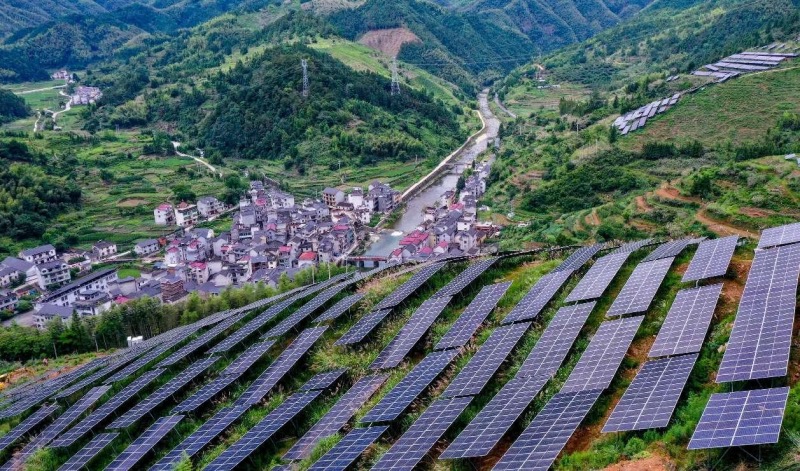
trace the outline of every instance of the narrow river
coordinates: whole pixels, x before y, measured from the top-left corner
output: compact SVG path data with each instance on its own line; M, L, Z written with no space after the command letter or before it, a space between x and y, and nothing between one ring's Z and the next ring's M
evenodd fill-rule
M425 208L436 204L442 194L449 190L455 190L459 177L472 162L494 142L498 134L500 122L492 113L489 107L488 89L478 95L479 110L486 124L485 128L472 145L464 148L455 158L456 165L452 166L449 172L443 175L439 180L418 192L407 201L405 210L396 223L390 228L383 230L379 235L373 236L373 241L364 254L368 256L387 256L397 247L401 238L422 223Z

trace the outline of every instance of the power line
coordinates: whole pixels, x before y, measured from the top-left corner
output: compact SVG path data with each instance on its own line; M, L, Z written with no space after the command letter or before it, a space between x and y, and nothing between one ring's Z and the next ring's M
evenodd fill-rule
M399 95L400 93L400 88L397 61L395 57L392 62L392 70L391 93L392 96Z

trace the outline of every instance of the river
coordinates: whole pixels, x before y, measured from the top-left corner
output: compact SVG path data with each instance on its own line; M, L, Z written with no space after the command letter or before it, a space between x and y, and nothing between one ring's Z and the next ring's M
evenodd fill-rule
M463 174L466 168L495 141L499 131L500 121L494 116L489 107L488 89L478 94L479 110L486 125L482 132L475 140L473 144L464 148L455 158L455 163L446 174L434 183L423 189L407 200L405 209L396 223L390 228L384 229L380 234L373 236L372 243L363 255L372 256L388 256L397 247L400 240L404 235L412 231L422 223L425 208L436 204L442 194L449 190L455 190L459 176Z

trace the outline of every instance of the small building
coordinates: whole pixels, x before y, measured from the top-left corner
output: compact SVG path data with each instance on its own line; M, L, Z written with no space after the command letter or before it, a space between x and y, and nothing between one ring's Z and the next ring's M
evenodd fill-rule
M0 311L15 311L18 305L19 300L17 294L12 291L6 290L0 290Z
M149 239L147 240L141 241L135 244L134 248L134 252L138 256L144 256L159 252L160 246L158 240L154 239Z
M70 79L70 75L68 71L63 69L52 73L50 77L54 80L68 80Z
M46 245L24 250L19 253L19 257L29 263L37 265L57 260L57 253L55 247L47 243Z
M298 259L298 268L302 269L303 268L311 267L315 265L317 260L317 252L308 251L310 252L305 252L299 255Z
M197 209L200 215L206 218L212 216L217 215L223 212L225 208L224 204L216 198L211 196L207 196L199 199L197 203Z
M98 87L82 86L77 86L74 92L70 99L72 105L87 105L96 103L102 96L102 92Z
M38 273L38 284L43 290L54 285L60 285L70 281L71 277L69 266L66 262L59 260L49 262L37 265Z
M96 271L95 272L81 278L76 279L75 281L52 292L37 302L37 311L41 305L50 304L54 304L62 306L71 306L78 298L79 293L88 290L99 290L108 292L110 286L117 283L118 279L117 270L112 268Z
M111 242L99 241L93 245L92 250L93 257L97 260L103 260L113 256L118 253L118 249L116 244Z
M15 270L21 274L25 274L27 283L35 283L38 279L38 271L35 264L13 257L6 257L0 264L0 269L5 268L9 268Z
M15 283L20 279L21 273L19 270L9 267L4 267L0 266L0 287L6 287Z
M73 306L79 316L83 317L88 316L95 316L107 311L112 307L113 303L111 298L108 293L96 290L86 290L78 295L78 299Z
M72 306L63 306L47 303L49 304L43 304L38 311L34 314L34 322L37 328L41 330L44 330L49 322L59 317L64 322L70 322L73 311Z
M340 203L344 201L345 196L343 191L335 188L327 188L322 192L323 202L330 208L334 208Z
M175 225L175 214L174 209L172 205L167 203L163 203L157 207L154 211L154 216L155 224L165 226Z
M208 264L204 262L199 261L195 261L188 265L188 269L186 274L187 278L187 281L190 281L198 285L202 285L209 281L209 271Z
M184 280L176 275L172 274L166 276L160 280L162 301L165 303L174 303L185 297L187 293L184 289Z
M189 204L185 202L181 202L175 209L175 223L181 227L189 227L195 225L199 219L199 214L197 210L197 206Z

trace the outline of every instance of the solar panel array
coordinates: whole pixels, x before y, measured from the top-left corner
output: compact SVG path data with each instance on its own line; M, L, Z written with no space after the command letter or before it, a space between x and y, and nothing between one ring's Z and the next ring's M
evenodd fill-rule
M530 326L530 323L518 323L499 327L493 331L489 338L484 342L478 350L449 385L441 397L450 397L478 395L494 375Z
M723 238L703 241L699 246L682 279L683 282L695 281L725 275L739 239L738 235Z
M579 248L574 252L557 267L553 271L567 271L572 272L579 269L587 262L598 252L603 248L603 244L596 244L591 246Z
M134 469L139 461L182 420L183 416L179 415L174 415L160 418L153 423L143 434L136 439L113 461L106 467L106 471L125 471Z
M1 451L8 447L28 433L53 414L58 408L56 405L45 405L38 409L32 414L0 438L0 451Z
M692 353L700 351L711 321L718 300L722 289L723 284L714 284L691 289L685 289L678 292L648 356L654 357Z
M550 377L536 376L518 376L508 382L503 387L478 414L439 457L445 459L487 456L527 408L548 381Z
M381 352L369 367L372 369L383 369L395 367L400 364L430 328L452 298L448 297L430 298L422 303L390 343Z
M607 312L607 316L618 316L627 314L647 312L650 305L675 258L662 258L654 261L639 263Z
M370 427L353 429L341 440L315 463L309 469L309 471L341 471L346 469L356 461L362 453L378 439L389 427L387 426L372 426Z
M132 425L137 421L167 400L174 394L180 390L200 375L217 361L218 357L210 357L196 361L153 393L143 400L139 402L132 408L109 425L108 429L119 429L128 427Z
M459 398L441 399L433 402L395 443L380 459L375 465L374 469L387 470L403 470L412 471L463 412L471 401L472 397L457 397Z
M762 232L758 245L758 248L767 248L797 243L800 242L800 222L767 229Z
M417 365L363 417L362 421L367 423L374 422L392 421L400 416L408 407L451 363L459 353L457 350L446 350L430 353Z
M610 385L644 317L638 316L603 322L599 328L563 386L560 392L572 392L596 389L605 389Z
M785 376L787 372L795 310L798 279L800 272L800 243L757 251L750 270L727 347L725 351L716 381L720 383L725 382Z
M262 400L269 392L309 350L325 331L327 327L317 327L313 328L309 328L300 333L290 346L285 349L276 359L248 388L237 400L235 404L241 404L252 405Z
M679 255L687 246L699 243L702 239L682 239L678 240L669 241L660 245L642 260L642 263L649 262L666 258L673 258Z
M80 471L84 469L88 463L119 435L118 433L104 433L94 436L90 442L77 452L57 470L60 471Z
M627 431L666 427L668 424L686 383L697 359L698 354L689 354L656 360L648 361L638 373L614 409L604 427L602 432L610 432Z
M345 288L340 285L325 290L303 305L299 309L283 320L267 332L262 338L275 338L284 335L294 328L316 311L341 292Z
M515 322L532 320L536 318L564 284L572 273L569 269L550 273L541 277L517 305L512 310L503 321L504 324Z
M598 259L581 279L565 300L565 302L575 302L600 298L606 290L630 255L630 252L621 252L607 255Z
M72 445L84 436L105 419L121 409L123 405L151 383L165 370L161 369L155 369L146 372L112 397L52 443L52 447L67 447Z
M789 387L776 388L713 394L706 407L688 446L689 450L778 443L782 421L789 393Z
M372 310L377 311L384 309L392 308L400 304L446 265L446 262L440 262L424 267L418 272L375 306Z
M324 312L314 320L315 323L323 322L337 319L351 308L363 298L364 294L357 293L346 297L337 302L336 304Z
M250 406L244 405L225 407L220 410L162 458L151 469L151 471L173 471L177 463L181 461L184 456L192 457L198 453L206 446L210 443L239 418L248 410Z
M293 460L300 460L308 457L316 446L323 438L333 435L346 425L355 414L366 402L383 384L388 378L388 374L366 376L355 383L317 423L297 441L289 451L284 455L284 459Z
M208 465L204 469L208 471L229 471L242 462L287 424L322 393L318 390L295 393L279 406L273 410L262 420L247 432L238 440L227 448Z
M494 468L496 470L548 470L579 425L589 412L603 390L597 389L588 390L572 392L558 392L544 407L503 456Z
M335 343L335 345L353 345L361 342L391 313L392 309L390 308L371 312L364 316L355 324L339 339Z
M228 375L234 375L238 376L244 373L249 369L274 346L275 342L274 340L267 340L256 343L251 346L230 363L221 374Z
M156 367L166 367L171 366L179 362L195 352L203 348L245 317L247 313L242 313L230 317L219 323L197 338L182 347L157 364Z
M172 409L173 414L178 413L193 412L200 408L218 394L220 393L236 381L240 375L220 375L204 385L199 389Z
M300 392L327 389L337 382L347 371L345 368L338 368L330 371L319 373L317 374L304 384L298 391Z
M434 297L445 296L456 296L479 277L497 261L498 257L492 257L487 259L481 260L473 263L442 288L433 295Z
M505 282L484 286L480 291L434 348L436 350L459 347L466 345L484 322L503 296L510 286L512 282Z
M289 299L287 299L269 308L255 317L235 332L222 341L208 352L212 354L227 352L266 325L299 299L306 295L302 293Z

